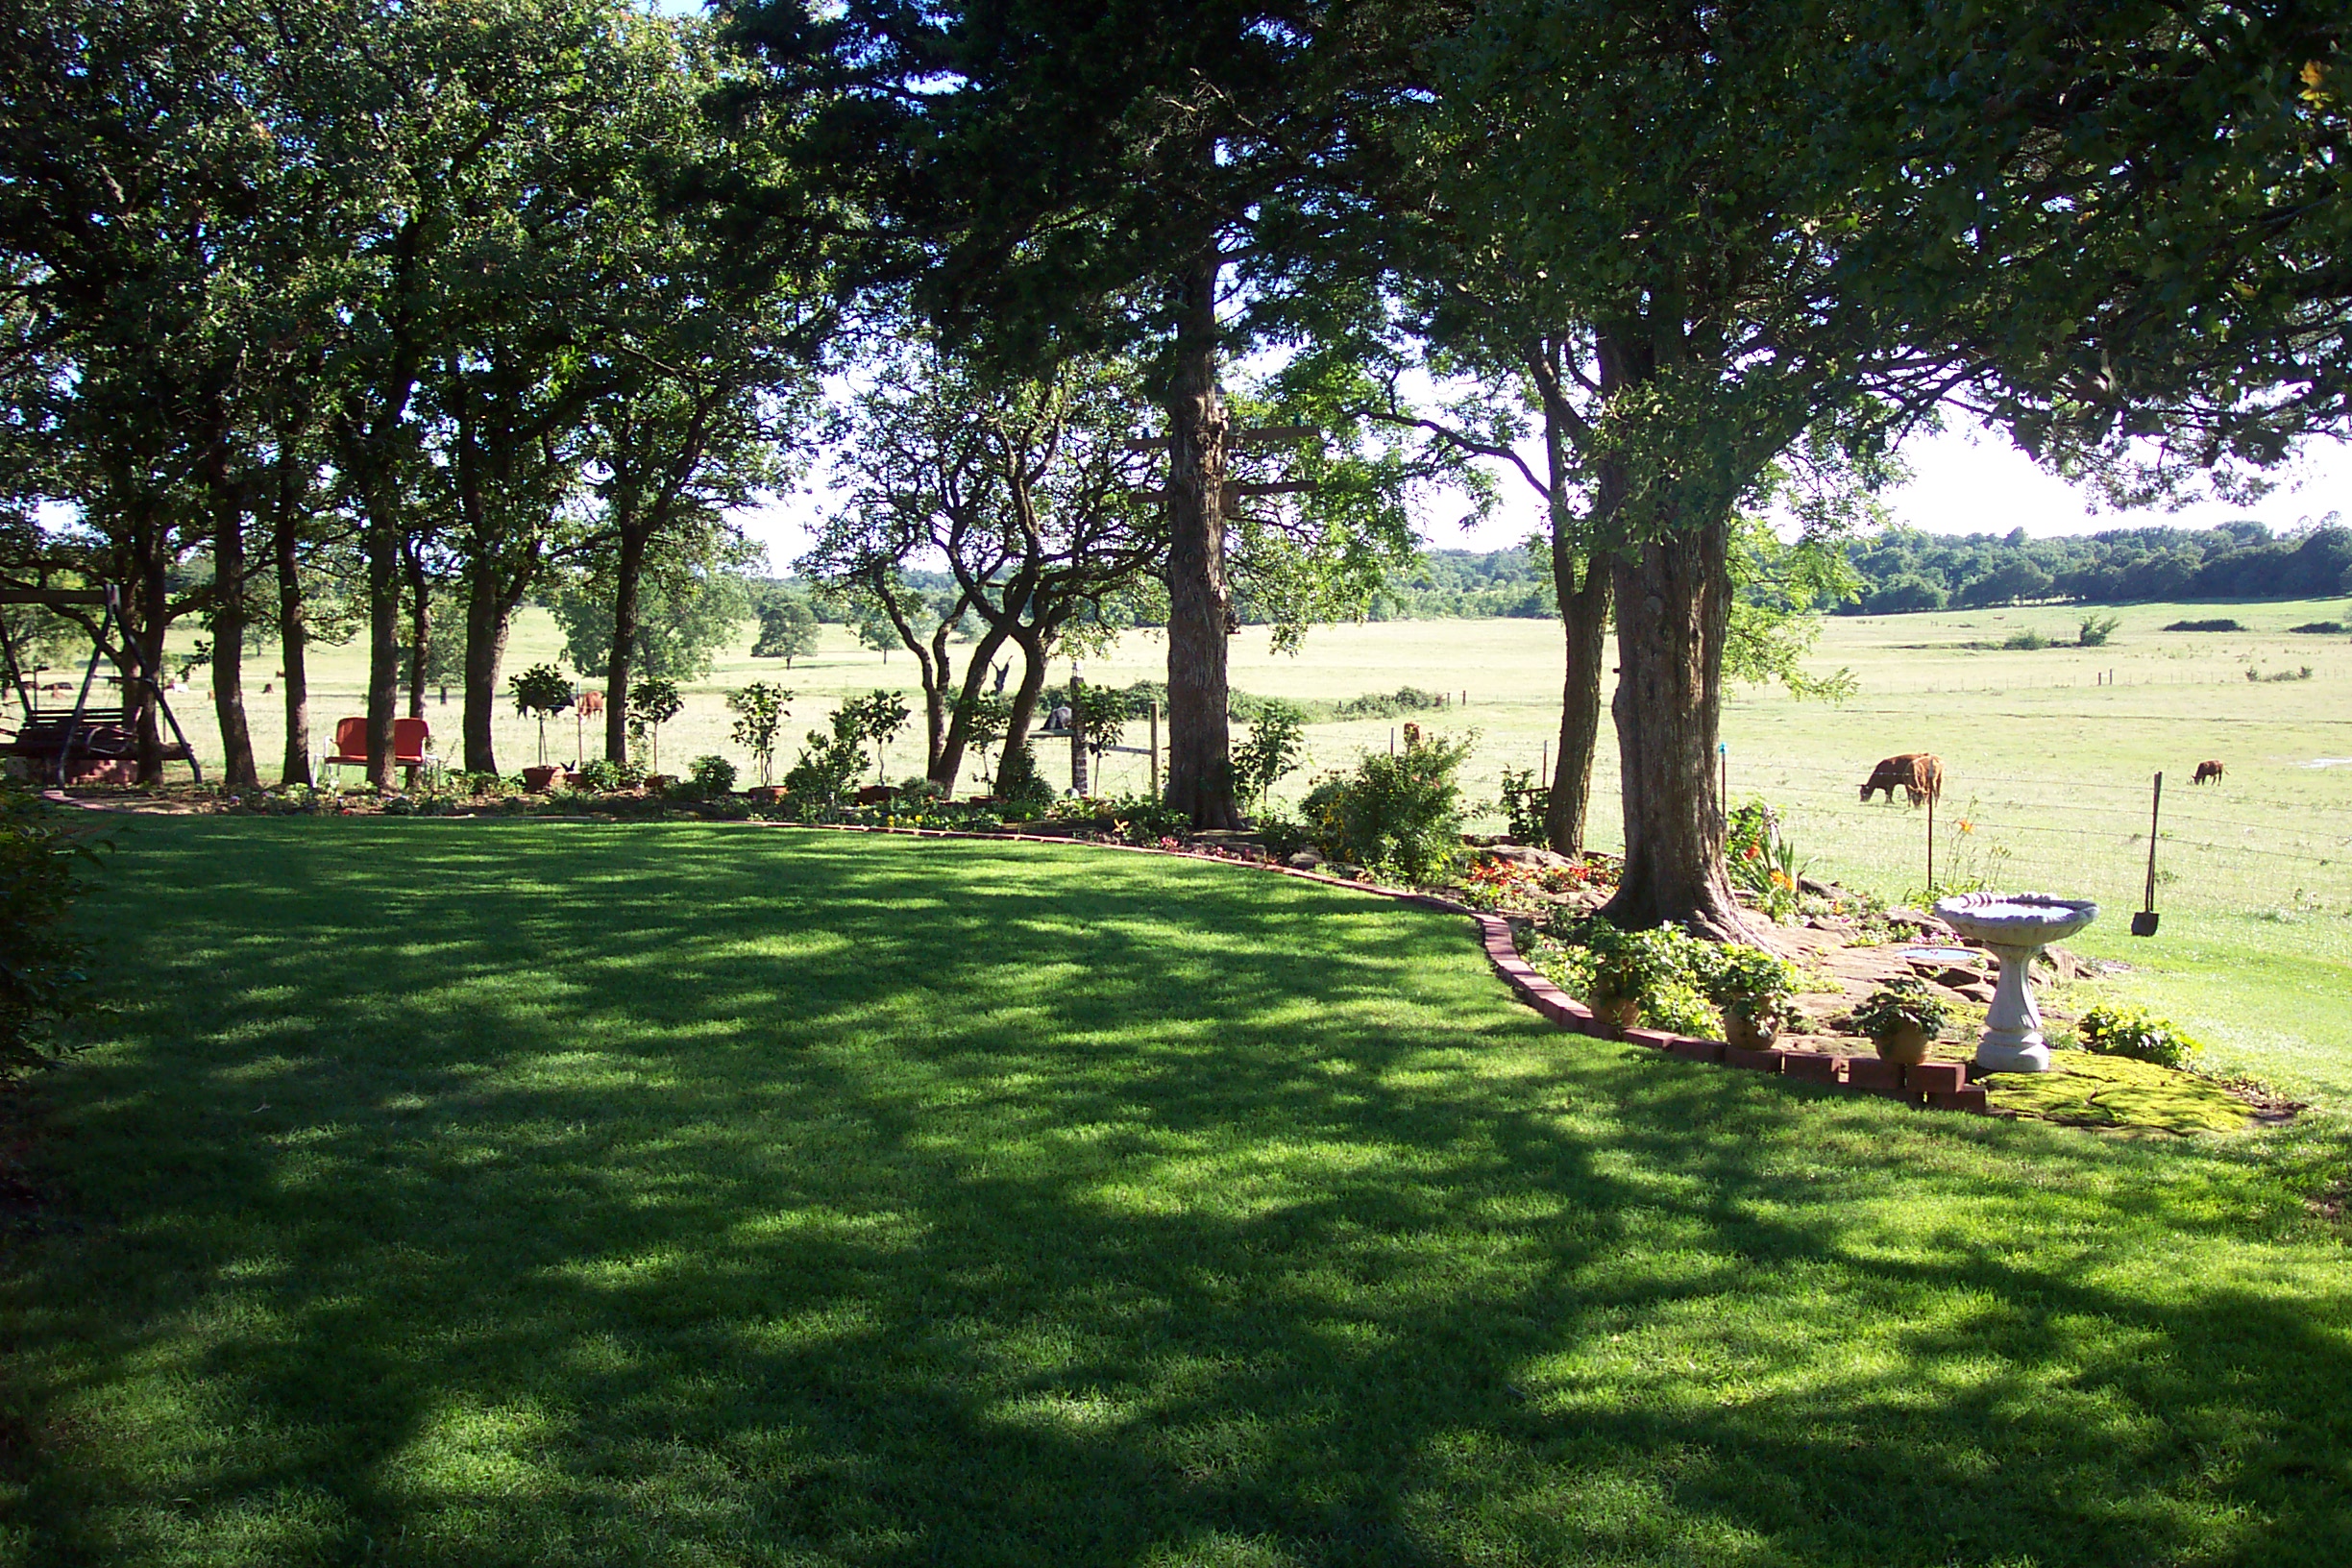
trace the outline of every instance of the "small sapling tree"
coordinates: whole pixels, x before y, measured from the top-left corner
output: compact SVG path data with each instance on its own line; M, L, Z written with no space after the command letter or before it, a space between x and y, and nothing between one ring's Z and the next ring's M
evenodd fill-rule
M1247 739L1235 748L1236 782L1262 812L1272 786L1302 765L1305 756L1304 709L1279 698L1264 701Z
M773 758L783 721L790 716L789 704L796 694L780 685L768 682L756 682L728 694L727 706L738 715L730 732L733 742L749 749L756 760L759 782L765 787L772 782Z
M674 719L682 709L682 698L675 683L666 678L653 677L639 681L630 689L628 723L631 736L646 750L648 771L658 771L658 738L660 725Z
M576 690L573 681L554 666L543 663L531 667L511 678L510 689L520 712L536 719L538 729L538 763L546 765L545 725L548 720L572 706Z
M842 713L848 714L858 739L872 746L878 783L883 781L884 770L883 751L887 745L906 725L912 712L899 693L878 689L862 698L850 698L844 703Z

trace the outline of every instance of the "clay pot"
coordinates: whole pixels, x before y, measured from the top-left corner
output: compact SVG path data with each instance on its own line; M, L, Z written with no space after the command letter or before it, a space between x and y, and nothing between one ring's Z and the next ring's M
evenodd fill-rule
M525 768L522 772L526 788L532 793L544 793L550 789L554 780L566 775L567 770L559 765L538 765Z
M1903 1024L1889 1034L1873 1038L1878 1055L1884 1060L1907 1066L1917 1066L1924 1061L1933 1037L1924 1029L1915 1024Z
M1769 1047L1777 1037L1779 1027L1777 1021L1760 1021L1743 1013L1727 1010L1724 1015L1727 1041L1734 1047L1750 1050L1759 1050Z
M1618 996L1597 992L1591 999L1590 1006L1598 1018L1621 1028L1631 1028L1639 1022L1640 1005L1638 998Z

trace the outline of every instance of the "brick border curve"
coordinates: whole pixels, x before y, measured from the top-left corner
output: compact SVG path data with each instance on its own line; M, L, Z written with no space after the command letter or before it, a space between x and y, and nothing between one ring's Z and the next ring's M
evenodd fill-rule
M804 830L981 842L1033 844L1183 858L1278 874L1473 919L1479 924L1484 955L1518 998L1554 1025L1592 1038L1651 1047L1679 1060L1761 1072L1833 1090L1875 1095L1931 1109L1989 1114L1986 1090L1966 1084L1966 1064L1940 1061L1906 1066L1875 1057L1779 1049L1746 1050L1722 1041L1636 1027L1621 1027L1598 1017L1546 978L1519 955L1507 919L1438 895L1352 880L1281 865L1142 845L1045 835L836 823L797 823L750 819L761 825ZM45 799L86 810L112 812L123 808L43 791Z

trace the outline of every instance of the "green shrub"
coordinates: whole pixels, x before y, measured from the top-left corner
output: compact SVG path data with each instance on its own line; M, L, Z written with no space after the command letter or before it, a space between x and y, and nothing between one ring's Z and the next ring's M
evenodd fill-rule
M1547 842L1546 819L1549 805L1549 784L1537 780L1534 770L1506 771L1501 775L1501 804L1508 821L1508 833L1513 840L1522 844L1542 845Z
M1722 1022L1705 994L1722 964L1722 948L1669 923L1645 931L1626 932L1595 918L1575 930L1572 940L1591 953L1586 999L1598 1009L1613 999L1630 999L1638 1004L1643 1025L1706 1037L1718 1036Z
M1305 757L1304 710L1294 703L1270 698L1261 707L1248 738L1233 749L1236 782L1246 797L1262 809L1266 796L1274 785L1298 768Z
M2080 620L2078 627L2078 646L2087 648L2107 646L2114 631L2120 625L2119 617L2112 616L2087 616Z
M0 781L0 1078L53 1063L64 1054L58 1031L83 1008L86 945L72 924L73 907L86 890L83 876L96 862L93 845L107 843L73 828L30 789Z
M2040 650L2053 646L2050 639L2037 630L2027 629L2011 634L2001 645L2004 649L2015 650Z
M851 782L862 772L866 760L856 715L845 707L833 713L831 732L810 731L799 758L784 776L784 789L793 796L826 804L837 803Z
M2220 619L2185 620L2168 624L2163 629L2167 631L2200 632L2238 632L2245 629L2237 620L2224 618Z
M1415 741L1394 755L1367 753L1353 777L1329 780L1311 793L1304 808L1318 849L1329 859L1360 865L1413 882L1436 880L1460 860L1461 811L1458 772L1473 747L1475 735L1457 739L1434 737Z
M1879 1040L1892 1035L1906 1024L1918 1025L1932 1039L1939 1037L1949 1018L1947 1005L1916 978L1902 976L1874 991L1852 1014L1855 1027L1869 1037Z
M1726 1015L1737 1013L1761 1025L1780 1026L1793 1022L1797 1016L1795 1000L1802 982L1797 968L1785 959L1753 947L1738 944L1723 944L1703 982L1707 999Z
M2086 1011L2077 1021L2077 1037L2085 1049L2097 1054L2124 1057L2171 1068L2189 1069L2204 1049L2203 1043L2170 1021L2141 1009L2102 1003Z
M695 759L690 766L690 788L695 795L703 798L715 798L731 794L738 774L737 766L730 760L719 754L707 754Z
M755 760L761 785L772 783L773 756L784 720L790 716L790 705L796 693L778 684L761 681L730 692L726 698L728 708L738 715L729 734L734 743L748 748Z
M629 763L616 763L607 758L599 758L588 761L579 769L576 776L579 790L590 793L606 793L635 789L644 782L645 771Z
M1055 788L1039 773L1033 752L1025 741L1017 746L1008 747L999 759L993 792L999 800L1008 804L1041 806L1057 798Z

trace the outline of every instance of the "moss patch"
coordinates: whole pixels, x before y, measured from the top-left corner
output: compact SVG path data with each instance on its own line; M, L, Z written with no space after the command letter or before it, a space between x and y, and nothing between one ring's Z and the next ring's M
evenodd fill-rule
M1995 1110L2070 1124L2153 1130L2179 1134L2242 1131L2250 1123L2249 1106L2208 1078L2130 1059L2072 1051L2057 1054L2051 1073L1995 1073L1981 1079Z

